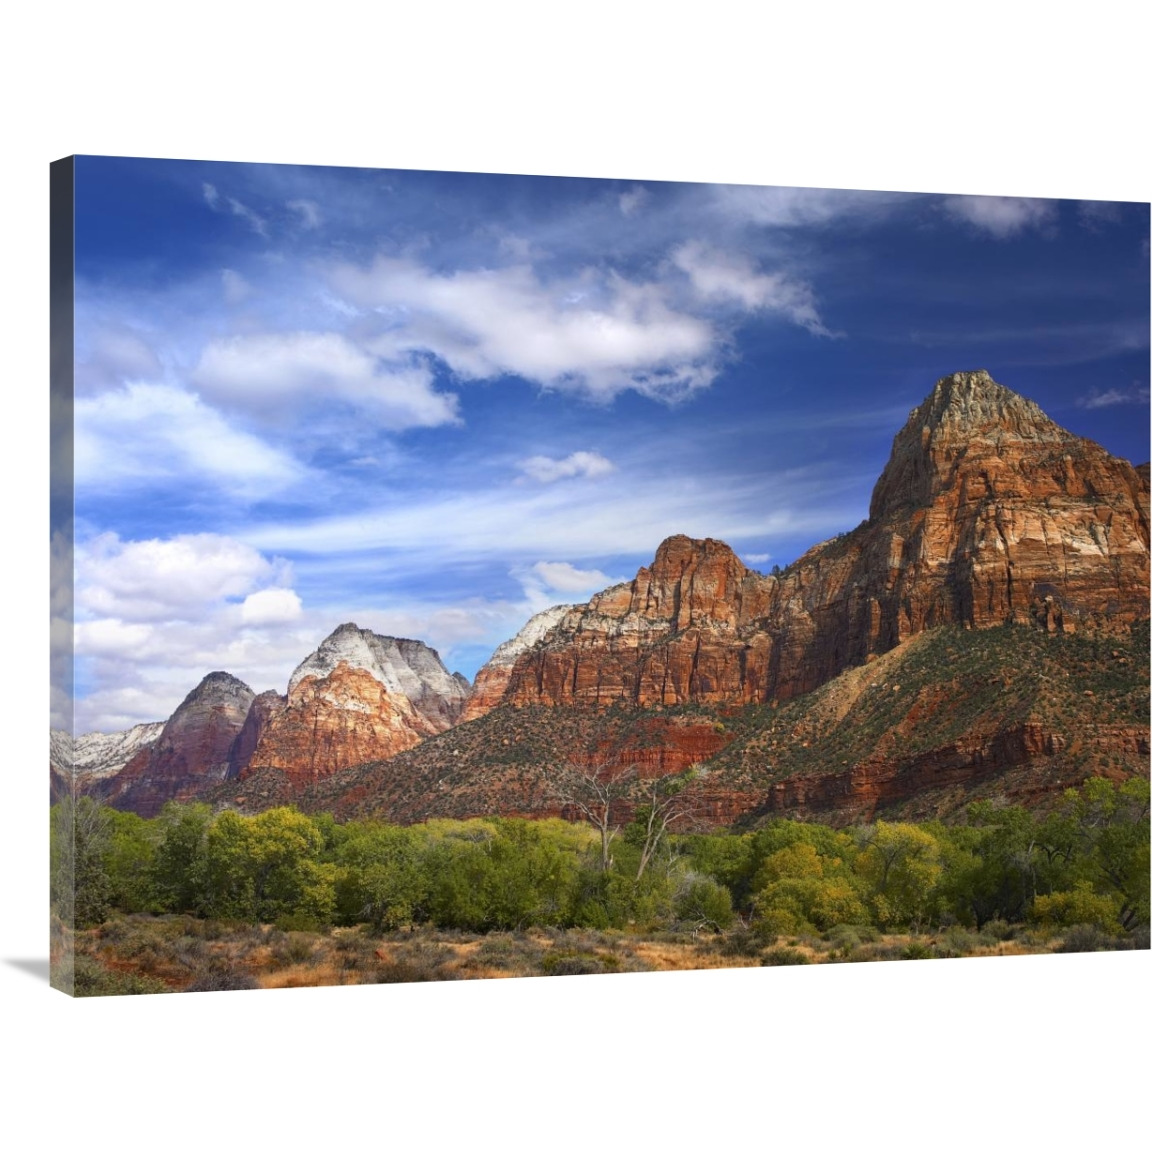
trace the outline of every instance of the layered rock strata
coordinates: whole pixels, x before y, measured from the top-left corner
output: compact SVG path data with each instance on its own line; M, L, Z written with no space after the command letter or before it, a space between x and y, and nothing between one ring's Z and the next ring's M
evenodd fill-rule
M230 777L245 779L263 769L279 769L295 789L352 765L388 758L451 726L459 718L470 690L466 679L448 672L436 652L419 641L382 636L350 623L337 628L292 674L286 697L267 692L255 700L233 750Z
M109 778L100 793L115 806L148 817L156 815L167 801L193 799L211 786L224 780L230 770L232 745L243 726L255 694L246 684L226 672L219 671L208 674L174 712L153 744L140 749L117 774Z
M1008 622L1037 624L1050 632L1070 632L1086 624L1123 623L1148 616L1149 512L1147 475L1056 425L1035 405L979 372L953 374L940 380L895 438L891 457L874 489L869 519L848 534L814 547L777 577L750 571L722 542L675 536L661 543L652 566L641 568L635 579L565 611L543 636L477 674L486 691L468 707L471 717L496 704L496 686L505 683L499 703L603 706L619 702L641 707L688 703L745 704L794 697L934 626L950 622L980 629Z
M115 775L140 751L156 742L164 727L162 722L135 725L127 730L110 733L88 733L73 739L69 733L53 729L50 734L50 761L51 795L53 802L73 791L83 793L99 782Z

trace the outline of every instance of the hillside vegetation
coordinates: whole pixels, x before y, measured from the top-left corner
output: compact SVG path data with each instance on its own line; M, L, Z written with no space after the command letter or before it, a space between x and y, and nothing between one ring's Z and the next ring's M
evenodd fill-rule
M87 798L53 809L54 983L85 995L255 987L279 968L295 965L296 983L486 975L506 961L515 974L545 974L757 963L981 954L1010 939L1023 951L1149 946L1149 786L1140 778L1118 785L1097 776L1043 818L1021 807L973 803L959 824L883 822L838 830L822 824L773 819L752 833L675 834L652 811L674 792L653 794L653 806L603 824L504 818L397 826L369 820L343 823L281 807L251 817L198 805L171 804L154 820L106 809ZM303 973L314 960L322 969L309 981ZM510 944L491 933L518 934Z

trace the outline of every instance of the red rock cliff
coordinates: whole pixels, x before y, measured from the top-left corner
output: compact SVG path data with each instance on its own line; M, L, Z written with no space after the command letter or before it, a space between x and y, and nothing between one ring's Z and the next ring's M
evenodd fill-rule
M228 774L232 745L242 727L255 694L247 685L224 671L208 674L172 714L155 743L141 749L100 791L112 805L151 818L170 800L191 800L208 788L224 780Z
M1147 476L1093 444L1058 427L1035 405L978 371L942 378L895 438L891 457L873 492L869 520L847 535L814 547L777 578L749 571L722 542L674 536L662 543L650 568L641 568L635 579L562 613L543 637L521 646L510 666L481 670L476 682L486 690L469 704L469 719L499 702L606 705L619 700L641 706L693 702L738 704L793 697L935 625L954 622L980 628L1013 621L1066 632L1090 622L1129 621L1149 614L1149 509Z

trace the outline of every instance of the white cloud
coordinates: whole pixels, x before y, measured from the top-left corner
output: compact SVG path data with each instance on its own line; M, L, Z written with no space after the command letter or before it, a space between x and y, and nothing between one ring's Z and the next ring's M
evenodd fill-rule
M306 199L295 199L287 202L286 207L298 215L301 227L307 230L313 230L319 227L323 221L318 204L314 201Z
M614 471L615 467L611 461L597 452L578 451L562 459L556 459L541 455L536 455L519 462L518 467L528 478L543 483L550 483L560 479L581 476L594 478L606 475Z
M772 553L763 552L761 553L744 553L742 559L749 564L760 564L772 559Z
M270 588L249 594L241 604L241 619L246 624L261 624L284 623L299 619L302 612L302 604L297 594L289 588Z
M1055 223L1057 216L1057 206L1055 201L1043 199L974 195L949 196L943 200L943 209L950 216L998 239L1006 239L1031 228L1044 229Z
M77 623L75 627L75 643L77 653L89 656L132 656L138 653L155 630L148 624L127 624L117 619L111 618Z
M649 198L650 194L643 186L638 185L619 196L619 207L621 214L627 217L631 216L640 209Z
M82 669L81 680L93 688L76 702L78 731L115 730L143 721L165 719L206 673L219 669L228 670L259 690L274 687L283 690L291 669L318 643L315 621L308 619L298 596L289 586L292 568L282 560L267 557L242 541L209 533L128 542L109 532L77 545L75 653Z
M153 349L139 334L127 327L112 326L105 328L97 328L88 338L77 341L75 373L76 390L88 393L117 386L127 380L159 379L163 372L161 363Z
M344 264L331 270L332 287L358 307L376 310L386 328L370 347L388 359L425 351L440 356L461 378L482 379L513 373L547 388L578 391L603 402L628 389L659 399L675 400L709 384L718 370L716 360L721 337L710 322L676 307L665 284L631 282L616 274L589 270L560 281L545 284L531 267L519 265L493 270L468 270L440 275L410 260L380 257L368 270Z
M567 562L551 562L541 561L532 566L531 571L549 588L564 594L579 593L592 593L613 584L612 579L599 570L591 569L580 569Z
M221 414L193 395L170 385L131 383L121 389L75 399L75 476L77 485L97 492L146 482L154 487L158 481L189 477L221 486L238 498L258 498L286 488L304 477L304 470L289 457L247 433L231 427Z
M435 391L431 371L421 364L383 364L343 335L331 332L291 332L237 336L208 343L190 379L200 392L223 406L236 406L258 414L274 415L301 399L322 404L337 398L369 413L377 425L390 430L458 423L456 395Z
M1093 231L1099 230L1102 226L1120 223L1123 218L1123 204L1115 201L1080 201L1078 205L1078 216L1081 224Z
M1095 388L1090 389L1089 394L1076 400L1076 406L1091 410L1121 405L1147 403L1150 395L1148 387L1135 383L1127 389L1111 388L1102 392Z
M855 522L856 507L849 511L828 496L828 477L763 474L741 484L728 480L719 506L715 487L687 472L672 476L663 472L622 485L604 485L591 504L583 484L518 485L421 496L412 495L352 515L342 512L323 518L254 525L242 534L249 543L266 551L321 555L386 547L393 574L433 570L468 561L506 558L511 562L544 555L567 556L570 560L653 551L662 539L678 533L723 539L735 546L742 540L763 540L786 534L816 541Z
M819 316L811 287L780 272L768 273L758 272L751 261L744 256L718 251L698 241L690 241L677 248L672 255L672 263L688 277L695 292L704 300L738 305L748 311L764 310L778 312L815 334L830 335Z
M707 189L711 207L723 217L738 223L773 228L785 228L821 225L846 216L879 217L909 198L908 194L848 190L722 185Z
M539 561L526 568L514 568L513 572L523 588L524 598L520 606L522 614L521 624L533 615L552 606L586 601L594 594L619 582L598 569L581 569L569 562L557 561Z
M172 538L122 541L116 533L104 533L76 546L77 607L90 615L129 621L163 621L197 615L205 604L244 597L263 586L276 585L271 591L282 593L288 590L281 587L291 576L285 561L270 561L254 548L230 537L209 533L181 535Z
M202 186L204 201L213 212L228 212L237 217L242 219L259 235L266 238L268 234L266 221L254 211L235 198L222 195L213 184L205 182Z
M226 303L235 304L241 303L252 294L252 287L245 278L233 270L225 268L221 273L221 277Z

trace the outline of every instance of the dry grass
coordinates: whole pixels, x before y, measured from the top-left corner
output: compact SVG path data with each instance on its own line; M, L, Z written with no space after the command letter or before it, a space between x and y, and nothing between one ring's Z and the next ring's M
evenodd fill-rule
M1102 938L1087 941L1084 932L1041 933L1007 925L990 925L981 933L959 927L922 935L878 934L875 930L842 925L823 935L760 939L740 925L716 935L664 932L643 936L615 930L553 929L477 934L419 929L375 935L362 928L339 928L326 932L284 932L274 927L229 924L186 917L132 915L76 935L77 995L113 995L176 991L206 991L666 971L809 964L1037 954L1101 947L1147 946Z

